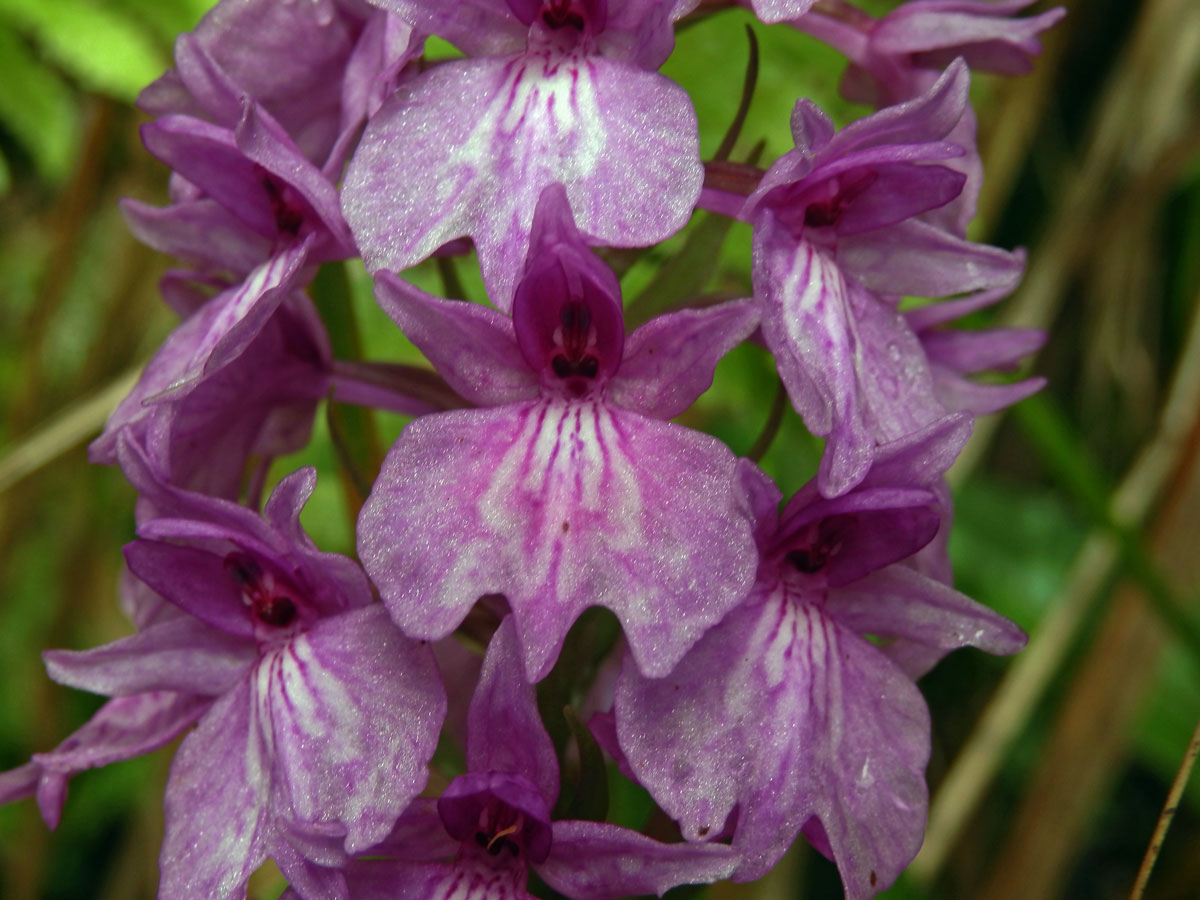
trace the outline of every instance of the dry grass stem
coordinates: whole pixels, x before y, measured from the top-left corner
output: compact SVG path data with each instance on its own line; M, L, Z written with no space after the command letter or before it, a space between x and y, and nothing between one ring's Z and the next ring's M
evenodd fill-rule
M939 875L966 824L989 789L1001 765L1029 721L1091 612L1120 558L1119 545L1104 529L1096 529L1086 540L1071 569L1055 606L1050 610L1027 648L1018 656L947 774L932 802L925 843L908 872L919 883L931 884ZM1187 341L1154 439L1146 446L1112 497L1113 521L1131 527L1143 521L1160 502L1186 454L1192 434L1200 423L1200 300L1198 296Z
M1186 786L1200 750L1200 721L1198 721L1179 769L1166 799L1145 857L1140 868L1129 900L1141 900L1150 876Z

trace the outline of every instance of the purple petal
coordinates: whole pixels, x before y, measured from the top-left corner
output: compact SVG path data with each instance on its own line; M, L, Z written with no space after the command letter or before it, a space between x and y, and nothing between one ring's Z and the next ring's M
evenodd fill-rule
M125 546L125 559L132 573L177 607L212 627L228 634L250 638L254 632L253 620L243 599L241 590L227 572L223 556L194 548L159 541L139 540Z
M296 891L303 900L351 900L344 872L340 869L316 864L297 851L286 842L277 840L272 844L271 855L289 884L291 889Z
M813 434L830 438L830 446L821 459L820 477L824 494L842 494L863 478L870 464L875 442L858 399L857 373L862 353L855 320L850 311L847 286L837 265L808 241L795 242L786 228L770 216L757 228L753 263L755 290L762 303L762 331L793 405Z
M610 824L586 821L562 821L554 823L554 842L550 857L534 867L537 872L552 888L576 900L607 900L614 897L653 894L660 896L673 887L685 884L708 884L728 877L736 866L737 856L726 844L663 844L634 831Z
M527 682L512 615L501 624L491 640L471 703L468 722L467 767L472 772L498 772L522 776L538 788L548 809L553 807L559 792L559 771L554 747L542 723L533 686Z
M948 586L904 566L891 566L830 594L827 610L836 621L856 632L903 639L933 647L945 652L965 646L973 646L991 654L1008 655L1018 652L1026 643L1025 633L1012 622Z
M695 115L687 95L667 78L597 57L568 58L553 66L540 56L524 56L503 60L468 60L443 64L411 82L371 120L345 181L344 208L369 269L401 270L423 259L452 238L469 235L475 240L492 303L507 310L526 255L534 210L544 186L558 181L565 185L579 229L597 241L616 246L644 246L664 239L685 225L700 191L703 172L699 159ZM397 158L394 147L403 145L406 152Z
M1060 7L1026 19L1004 18L1029 5L1033 0L1016 0L1012 2L972 2L968 0L935 1L907 3L880 20L871 34L872 49L880 53L917 55L916 63L939 68L955 56L963 56L972 68L1012 75L1026 74L1032 67L1032 59L1042 50L1036 36L1059 21L1066 12Z
M244 892L245 882L266 856L266 849L271 840L268 808L271 762L252 700L252 680L246 679L222 697L201 720L198 728L183 740L173 762L165 796L166 828L159 860L161 873L159 897L204 897L213 900L230 900Z
M131 231L139 240L162 253L183 258L206 267L228 269L239 275L247 275L271 254L271 241L252 230L233 216L214 200L206 198L157 208L129 199L122 200L120 204L122 214Z
M846 237L838 242L837 263L866 287L882 293L937 297L1011 284L1024 268L1023 255L959 238L928 223L913 219L876 232Z
M753 300L741 300L701 310L683 310L658 317L640 328L629 337L619 372L609 388L609 395L614 403L656 418L672 418L682 413L711 385L716 363L727 353L753 333L759 322L759 307Z
M805 649L812 671L814 704L809 709L800 748L806 760L806 808L822 825L849 900L872 897L889 886L918 851L923 838L928 795L923 775L930 747L928 710L917 688L874 646L810 609L807 614L812 640Z
M949 134L962 118L969 101L970 71L961 60L952 62L925 94L910 101L890 106L854 122L835 134L820 152L823 159L837 158L853 151L889 144L916 144L940 140Z
M778 779L775 804L786 809L797 794L792 783L801 764L795 760L787 734L804 710L806 671L801 668L786 676L779 666L769 671L768 660L775 641L787 608L776 601L764 601L760 592L706 634L672 671L663 678L648 678L627 664L616 686L615 707L618 738L628 764L665 812L679 823L685 838L697 842L716 835L739 801ZM780 855L803 823L794 816L782 826L778 850Z
M765 23L774 23L798 18L806 13L816 0L751 0L751 5L757 17Z
M251 160L292 188L314 212L323 228L323 241L315 255L318 260L349 258L357 255L349 228L342 216L339 195L335 186L315 165L308 161L277 124L255 104L248 103L236 130L236 146Z
M528 25L516 17L506 0L460 0L449 4L435 0L373 0L374 4L411 23L421 31L437 35L454 44L468 56L491 56L516 52L524 49L528 34Z
M537 394L537 379L517 346L511 319L493 310L479 305L438 298L424 292L398 277L386 272L376 274L375 294L381 306L415 345L421 350L454 390L471 402L488 405L531 399Z
M1048 383L1044 377L1034 377L1009 384L980 384L969 381L952 371L934 367L935 388L939 401L948 409L968 412L977 416L986 415L1006 408L1041 390Z
M190 39L211 58L211 64L243 92L265 107L281 123L310 160L323 163L335 141L339 126L343 73L361 27L360 13L349 13L350 4L319 2L281 4L272 0L227 0L216 5L200 22ZM186 111L177 106L180 90L179 72L169 72L139 96L139 106L152 114ZM192 63L191 58L181 55L177 46L177 63L182 71ZM232 128L237 119L220 123Z
M514 612L528 675L538 680L549 670L570 624L587 606L606 605L621 619L637 662L647 673L664 674L703 631L747 593L753 578L755 554L743 502L735 489L734 458L727 448L705 435L591 402L544 402L426 416L410 424L390 453L359 521L359 553L397 623L410 635L434 639L453 631L479 596L503 592Z
M262 660L257 670L256 703L275 762L277 785L286 795L290 812L300 824L338 822L346 827L345 850L352 855L383 839L411 799L423 788L446 706L444 691L430 649L404 638L388 621L385 610L376 605L325 619Z
M366 860L353 862L346 873L353 900L533 900L524 888L527 877L525 868L513 866L492 867L473 858L449 863L417 863L386 860Z
M944 330L932 330L921 335L921 342L931 361L961 373L971 373L1014 366L1021 359L1036 352L1045 343L1046 333L1038 329L1014 329L989 329L980 331Z
M254 644L219 631L189 617L179 617L150 627L133 635L87 651L45 651L43 656L49 676L57 682L92 692L112 696L125 696L158 690L177 691L204 696L217 696L228 690L242 678L258 656Z

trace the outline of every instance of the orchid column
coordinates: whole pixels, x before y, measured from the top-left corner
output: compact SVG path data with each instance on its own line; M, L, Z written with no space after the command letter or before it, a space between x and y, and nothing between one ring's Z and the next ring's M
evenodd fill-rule
M1024 254L967 240L978 184L969 64L1026 61L1055 15L1010 19L1025 3L911 2L879 22L839 0L751 2L761 28L799 29L829 40L852 61L847 87L882 107L840 128L799 87L790 122L794 144L766 167L701 158L698 121L687 91L658 71L674 50L674 31L736 5L695 0L222 0L176 48L176 66L143 93L145 146L173 170L166 208L127 201L125 215L139 237L186 263L163 280L163 295L182 318L91 450L96 462L119 464L140 496L123 595L137 632L99 649L46 653L53 679L114 698L61 746L0 777L0 800L35 795L48 824L59 821L68 779L87 768L149 751L184 733L167 790L160 899L244 897L251 873L273 859L299 900L610 898L764 875L801 836L837 864L848 898L870 897L893 884L923 839L931 725L915 680L955 647L1013 654L1025 641L1017 626L954 590L946 549L952 507L944 477L979 416L1037 391L1041 380L978 384L969 375L1014 366L1042 341L1030 331L953 331L946 324L998 301L1019 283ZM337 401L407 415L356 519L357 560L317 550L298 518L319 477L311 467L288 473L276 458L308 445L318 405ZM807 486L785 498L774 480L801 465L740 458L691 412L725 356L747 342L769 357L792 408L825 448ZM619 270L669 255L699 207L752 228L752 254L737 267L741 296L696 295L627 332ZM373 282L374 298L425 362L338 357L310 296L314 278L351 268ZM436 255L444 273L476 265L486 293L469 302L432 294L425 261ZM609 780L625 778L655 807L649 823L608 802ZM435 36L462 55L435 58L424 51ZM930 20L954 35L926 48Z

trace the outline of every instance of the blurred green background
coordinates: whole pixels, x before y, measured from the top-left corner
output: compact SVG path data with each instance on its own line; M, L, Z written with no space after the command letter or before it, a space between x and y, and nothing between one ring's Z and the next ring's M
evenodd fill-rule
M1027 277L1014 298L969 325L1016 324L1047 328L1051 338L1031 369L1050 378L1049 390L1005 416L983 421L953 476L957 501L952 547L959 587L1027 628L1031 646L1013 661L959 651L921 682L934 720L931 826L923 852L889 898L1126 898L1200 711L1200 105L1200 5L1193 0L1068 0L1069 17L1048 36L1034 75L1010 81L977 76L974 90L986 176L975 238L1030 250ZM49 683L37 655L45 647L90 647L128 632L115 600L121 545L131 538L133 494L118 472L87 465L83 446L174 321L156 296L156 280L170 262L135 243L117 214L117 197L165 202L166 171L139 147L135 93L170 64L172 39L204 14L207 0L0 0L0 708L0 769L12 768L77 728L102 701ZM0 896L8 900L137 900L154 897L168 750L76 778L59 831L47 832L30 800L0 809ZM735 159L763 140L766 161L791 147L786 116L798 94L814 98L842 124L862 113L837 99L838 55L785 27L756 26L762 57L758 87ZM746 60L745 14L734 11L687 27L665 71L693 92L707 155L718 143L736 103ZM706 264L658 271L675 256L717 240L700 215L687 233L645 255L624 276L625 297L748 292L748 231L735 225ZM744 346L720 366L715 387L685 419L745 454L760 435L777 382L766 354ZM353 504L322 414L312 448L275 466L276 477L305 461L318 464L324 477L305 520L323 548L351 551ZM1200 777L1187 790L1145 897L1193 900L1200 895ZM835 898L842 895L833 867L800 846L761 884L713 888L713 898ZM788 492L811 476L819 448L789 410L763 464ZM348 267L367 359L408 359L413 352L372 302L360 268ZM275 896L279 885L267 872L250 884L252 898ZM403 420L379 417L385 447ZM460 264L468 292L480 300L479 282ZM437 290L436 270L415 274Z

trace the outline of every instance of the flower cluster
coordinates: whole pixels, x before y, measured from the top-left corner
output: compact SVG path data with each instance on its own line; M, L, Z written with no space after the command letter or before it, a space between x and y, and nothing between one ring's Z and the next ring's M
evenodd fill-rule
M1013 290L1024 257L966 239L980 181L967 66L1018 74L1059 12L1014 19L1027 0L911 0L878 21L840 0L747 0L761 22L819 36L847 55L846 95L878 109L839 131L813 102L800 98L790 119L795 145L766 168L701 158L691 98L661 72L678 23L734 4L673 0L222 0L176 47L175 67L142 93L144 146L172 169L169 206L125 202L126 221L142 240L184 262L162 279L162 296L182 317L90 450L95 462L118 464L140 496L122 593L136 633L94 650L45 653L54 680L112 698L74 736L0 778L0 803L31 795L54 827L72 775L182 739L167 785L161 899L241 897L252 871L274 859L300 900L526 898L530 872L568 898L611 898L767 873L800 834L838 865L848 898L869 898L891 884L920 847L927 802L928 712L913 681L954 647L1008 654L1024 644L1019 628L953 589L945 549L951 508L944 477L979 416L1034 392L1041 382L975 383L972 374L1013 365L1040 345L1038 333L945 327ZM357 522L358 561L317 549L298 523L317 476L308 468L284 476L262 503L272 459L307 445L317 405L327 397L413 416L389 452ZM825 447L815 480L788 499L757 465L712 436L674 423L710 385L719 359L746 340L766 346L794 408ZM679 306L626 333L619 278L592 248L650 248L680 231L698 207L753 227L752 297ZM306 290L320 267L360 257L375 277L375 298L433 370L338 359ZM676 823L673 835L621 827L590 803L600 749ZM491 306L432 296L398 275L434 255L458 256L475 250ZM551 738L536 693L550 672L589 719L568 746ZM621 634L581 650L567 638L583 612L610 609ZM451 42L462 56L434 62L423 54L430 35ZM906 295L943 301L909 307Z

